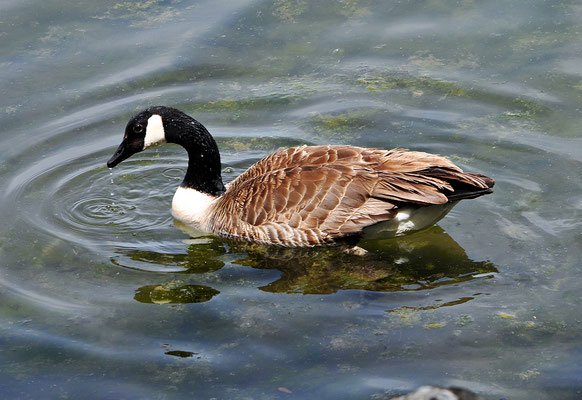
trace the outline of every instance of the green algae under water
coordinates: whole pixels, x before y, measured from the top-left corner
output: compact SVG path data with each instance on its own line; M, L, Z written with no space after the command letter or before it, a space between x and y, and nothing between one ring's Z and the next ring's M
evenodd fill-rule
M0 7L0 117L2 124L0 227L0 392L3 398L196 399L380 399L428 384L463 386L491 399L574 399L582 397L581 261L582 257L582 82L579 53L582 9L577 2L376 1L372 0L308 1L293 0L214 2L171 0L80 2L7 0ZM466 169L496 178L495 194L459 204L438 226L404 238L360 243L369 253L359 257L333 249L282 249L203 236L191 238L178 229L170 215L171 198L188 164L183 150L171 145L135 155L111 172L104 165L119 142L129 116L144 107L158 104L173 105L195 116L215 135L222 154L224 180L230 181L256 161L275 149L303 144L346 144L385 148L400 147L443 154Z

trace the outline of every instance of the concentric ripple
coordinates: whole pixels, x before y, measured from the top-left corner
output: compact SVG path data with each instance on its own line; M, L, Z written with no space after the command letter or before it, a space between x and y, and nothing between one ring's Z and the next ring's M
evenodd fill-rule
M139 248L154 251L177 250L183 235L173 226L170 208L172 195L183 174L184 155L173 149L141 154L125 162L114 170L107 169L105 163L109 155L114 149L103 150L103 143L95 142L80 147L64 149L33 164L29 163L15 174L8 186L7 195L11 203L17 206L26 223L34 229L93 250Z
M96 197L98 198L86 199L82 199L72 205L70 209L70 219L77 219L87 224L91 224L99 220L104 220L108 223L114 223L110 220L112 216L119 222L124 217L128 215L127 210L136 210L136 206L131 206L126 209L122 206L114 203L110 203L111 199L104 197Z

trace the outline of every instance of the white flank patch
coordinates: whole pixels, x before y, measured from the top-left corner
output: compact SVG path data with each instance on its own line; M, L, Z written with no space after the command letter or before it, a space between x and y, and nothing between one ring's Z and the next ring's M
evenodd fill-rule
M410 217L410 211L406 211L402 210L404 211L398 211L396 218L399 221L405 221L409 219Z
M164 127L163 126L162 119L160 115L154 114L148 120L144 142L144 150L161 144L166 143Z
M208 215L209 209L214 202L218 198L191 188L179 187L175 193L172 203L172 214L174 218L186 224L196 224L203 230L205 230L203 225L205 220Z
M396 219L399 223L397 227L395 235L398 236L403 235L410 231L415 231L415 224L411 217L412 210L402 210L397 213Z
M419 206L406 207L400 208L395 218L372 226L365 229L365 237L368 239L378 239L401 236L410 233L424 229L436 223L450 211L457 202L452 202L441 205Z

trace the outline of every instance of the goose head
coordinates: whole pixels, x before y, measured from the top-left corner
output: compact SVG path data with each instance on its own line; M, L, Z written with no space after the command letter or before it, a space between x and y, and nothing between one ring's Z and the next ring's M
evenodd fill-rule
M131 118L128 123L121 143L114 154L107 162L107 167L112 168L136 153L167 143L174 143L182 146L187 150L189 158L187 173L180 187L191 188L213 196L218 196L226 192L222 181L221 172L220 156L217 145L213 138L203 125L188 115L176 109L163 106L157 106L145 109Z

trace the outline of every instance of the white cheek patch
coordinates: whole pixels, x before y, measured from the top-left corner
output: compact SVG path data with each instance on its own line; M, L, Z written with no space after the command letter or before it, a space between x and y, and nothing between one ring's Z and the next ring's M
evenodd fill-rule
M162 119L160 115L154 114L148 120L144 142L144 150L152 147L166 143L164 127L163 126Z

